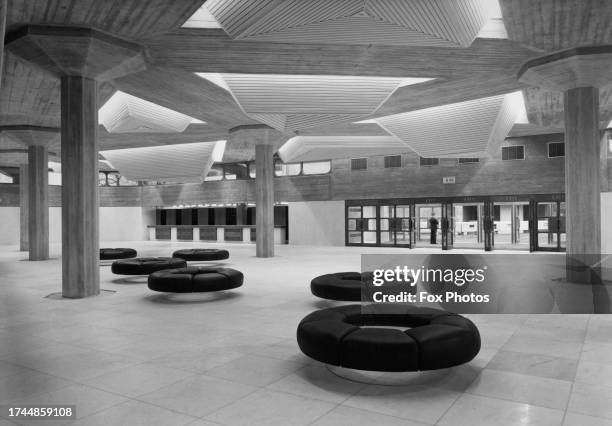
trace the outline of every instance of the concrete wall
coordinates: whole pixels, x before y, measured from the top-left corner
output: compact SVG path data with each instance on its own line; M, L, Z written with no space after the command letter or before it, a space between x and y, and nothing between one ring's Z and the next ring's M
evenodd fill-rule
M294 245L318 245L343 246L345 242L345 205L343 201L314 201L312 202L292 202L288 203L289 224L289 244Z
M147 225L153 225L155 221L154 211L146 210L139 207L100 207L100 241L138 241L147 239ZM19 221L19 207L0 207L0 245L18 245L20 228ZM61 243L61 207L49 207L49 243Z

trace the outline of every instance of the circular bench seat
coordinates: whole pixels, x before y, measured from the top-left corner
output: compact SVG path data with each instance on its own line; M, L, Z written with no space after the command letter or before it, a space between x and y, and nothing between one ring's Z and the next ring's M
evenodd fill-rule
M398 306L393 306L393 313L386 313L383 305L375 306L380 313L375 315L362 315L362 305L349 305L315 311L304 318L300 323L297 330L297 342L303 353L320 362L351 369L375 371L396 372L431 370L453 367L470 361L477 355L480 349L480 336L477 328L470 320L460 315L436 309L407 306L398 315ZM408 328L404 331L390 327Z
M211 261L229 259L229 251L222 249L184 249L175 251L172 256L176 258L180 258L187 261Z
M137 251L133 249L129 248L100 248L100 260L115 260L120 259L135 258L137 255Z
M327 274L316 277L311 281L311 290L312 294L318 297L331 300L342 301L361 301L362 293L362 274L358 272L340 272L336 273Z
M228 268L186 267L185 268L173 269L156 272L150 275L148 279L148 287L152 290L162 292L182 293L205 292L210 292L233 289L239 287L243 284L243 274L236 270Z
M118 260L112 263L111 270L114 274L125 275L148 275L154 272L166 269L180 268L187 266L186 262L182 259L165 257L145 257L141 258Z

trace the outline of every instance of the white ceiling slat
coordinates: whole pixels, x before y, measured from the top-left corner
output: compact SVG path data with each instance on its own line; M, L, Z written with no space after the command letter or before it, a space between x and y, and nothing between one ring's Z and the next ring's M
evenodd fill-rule
M486 157L496 150L510 131L520 113L522 98L518 92L512 94L502 95L436 107L378 118L376 120L380 126L403 141L422 157Z
M335 136L331 137L315 136L297 136L288 140L278 151L279 155L284 162L314 161L334 159L341 159L363 157L379 155L390 155L411 152L411 148L395 136Z
M417 46L468 47L492 15L490 0L345 0L341 1L327 0L208 0L204 5L232 38L246 41L297 42L340 44L371 44Z
M236 101L245 113L251 117L283 132L290 131L297 131L319 126L353 122L373 113L400 87L411 84L415 84L431 80L426 78L404 78L314 75L233 74L214 74L198 73L198 75L230 91Z
M182 132L193 122L204 123L188 116L156 104L120 91L117 91L99 110L99 121L106 129L110 133L147 133L151 132L160 133L178 133Z
M101 151L102 156L117 170L124 176L131 180L140 181L197 182L202 181L215 161L221 161L226 141L216 141L214 142L206 142L149 147Z

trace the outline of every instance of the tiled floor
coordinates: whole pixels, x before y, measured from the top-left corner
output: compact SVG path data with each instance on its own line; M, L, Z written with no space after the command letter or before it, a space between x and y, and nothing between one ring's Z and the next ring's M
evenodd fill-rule
M150 292L142 279L128 283L111 274L109 265L101 267L102 289L116 291L80 301L43 297L61 289L58 247L52 247L52 261L29 262L13 247L0 247L0 404L76 404L78 417L76 425L318 425L353 425L357 424L396 425L612 425L612 317L601 315L470 315L480 329L484 345L476 360L429 380L414 379L414 384L399 386L364 385L336 377L322 365L302 355L295 341L295 326L308 312L329 305L311 295L308 284L313 275L344 270L359 270L360 253L369 251L361 248L279 247L275 259L255 259L253 245L230 245L231 257L225 264L245 273L245 285L232 293L212 295L167 295ZM173 249L190 247L188 243L144 242L119 245L136 247L141 255L168 255ZM0 419L0 426L14 424Z

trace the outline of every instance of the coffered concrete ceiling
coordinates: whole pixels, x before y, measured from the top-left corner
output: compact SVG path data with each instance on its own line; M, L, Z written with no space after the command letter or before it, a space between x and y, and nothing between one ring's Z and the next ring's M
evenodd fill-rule
M147 70L99 84L99 108L118 90L207 123L190 125L181 133L110 133L100 128L100 149L130 148L226 139L230 128L264 122L284 130L286 137L301 136L389 136L376 124L352 124L364 118L374 119L497 96L528 88L517 81L516 75L522 64L546 51L581 44L612 43L610 23L612 5L604 0L573 2L562 0L501 0L501 17L494 18L507 29L508 39L491 30L490 12L481 11L485 1L415 0L346 1L294 0L232 1L210 0L206 3L223 28L181 28L205 3L201 0L8 0L7 29L12 30L26 24L90 26L137 43L144 48ZM384 83L363 97L331 95L332 100L347 99L347 108L332 109L333 101L323 100L316 110L292 112L278 107L258 110L243 107L241 98L198 76L195 72L249 75L330 76L355 78L373 77L382 82L413 77L433 80L392 90ZM24 125L60 127L59 80L6 52L0 90L0 125ZM559 94L525 92L530 125L522 125L521 131L535 133L559 126L560 108ZM420 27L421 37L383 38L376 24L371 31L349 40L345 36L356 29L363 30L363 21L372 19L406 33ZM601 90L602 122L612 118L612 108L609 91ZM318 36L319 25L332 25L324 37ZM456 16L471 17L469 22L459 25ZM410 8L421 11L421 18L407 12ZM231 8L239 4L244 6L240 12L232 12ZM460 147L455 136L445 141ZM340 88L330 85L328 94ZM440 155L450 150L443 146Z

